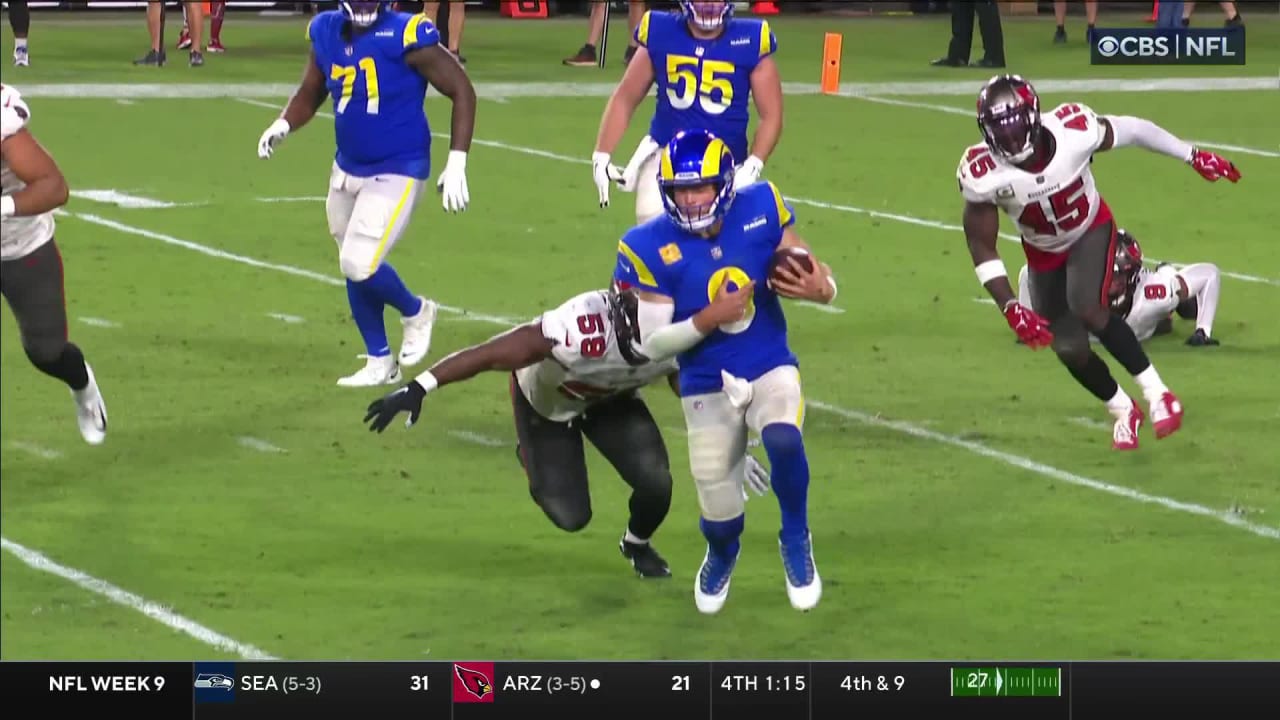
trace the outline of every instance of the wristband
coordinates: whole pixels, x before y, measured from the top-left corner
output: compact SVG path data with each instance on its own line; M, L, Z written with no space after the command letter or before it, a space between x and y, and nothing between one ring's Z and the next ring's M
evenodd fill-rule
M1002 261L998 259L994 259L982 263L978 265L974 269L980 284L984 285L994 279L1008 276L1004 265Z
M429 393L438 387L439 384L437 378L428 370L418 375L415 380L424 390L424 394Z

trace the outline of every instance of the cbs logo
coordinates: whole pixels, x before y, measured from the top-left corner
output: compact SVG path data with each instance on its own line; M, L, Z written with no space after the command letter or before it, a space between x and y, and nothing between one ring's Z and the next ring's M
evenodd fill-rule
M1099 39L1096 46L1099 55L1105 58L1110 58L1120 55L1127 57L1164 57L1170 53L1168 38L1164 37L1125 37L1119 39L1113 36L1104 36Z

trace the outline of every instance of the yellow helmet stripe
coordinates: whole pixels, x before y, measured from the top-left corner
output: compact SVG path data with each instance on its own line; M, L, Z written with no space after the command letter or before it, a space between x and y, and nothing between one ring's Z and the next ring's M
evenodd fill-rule
M720 138L715 138L708 144L702 160L702 174L703 178L709 179L717 177L722 173L721 160L726 149L725 143Z
M664 147L661 153L660 164L660 177L664 180L670 181L674 179L674 170L670 155L668 148Z

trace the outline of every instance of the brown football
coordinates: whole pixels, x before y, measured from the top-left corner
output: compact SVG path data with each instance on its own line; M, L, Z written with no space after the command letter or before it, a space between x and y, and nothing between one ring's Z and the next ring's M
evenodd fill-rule
M781 266L790 269L790 265L786 260L791 257L806 272L812 272L814 267L812 255L806 250L798 247L777 248L772 257L769 268L769 285L772 289L775 282L779 278L778 271Z

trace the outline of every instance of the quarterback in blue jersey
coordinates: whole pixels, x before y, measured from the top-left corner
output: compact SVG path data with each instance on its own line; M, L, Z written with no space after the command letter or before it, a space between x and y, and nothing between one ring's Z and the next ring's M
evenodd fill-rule
M708 129L723 140L740 164L734 179L739 190L757 181L781 136L783 120L783 97L780 77L773 57L778 45L767 20L733 18L733 2L697 2L682 0L680 12L646 12L634 34L639 47L605 109L592 159L593 173L601 207L608 206L610 183L616 181L623 191L635 191L637 224L664 213L658 179L658 152L681 129ZM611 158L635 111L657 82L656 108L647 133L624 169L613 166ZM754 103L759 117L753 140L748 146L749 97Z
M451 150L438 182L446 212L464 211L469 201L465 167L474 127L476 104L475 88L454 56L439 45L439 34L427 17L391 11L388 2L340 2L340 9L317 14L306 28L311 50L301 84L278 119L261 135L258 156L267 159L288 134L310 121L326 98L331 98L337 144L326 203L328 227L339 248L339 265L345 277L351 313L366 347L365 366L338 381L339 386L360 387L400 383L402 367L421 363L429 349L438 304L411 292L385 258L404 233L430 173L431 134L423 104L428 83L452 100ZM402 315L403 339L398 357L391 353L384 318L384 307L391 306Z
M707 551L695 584L695 603L702 613L718 613L726 599L744 525L744 508L739 488L749 429L759 434L771 464L771 482L781 508L780 548L792 607L806 611L817 605L821 592L807 519L809 469L802 436L803 404L797 359L788 346L787 325L779 296L830 304L837 292L830 268L810 256L808 269L788 254L775 264L779 249L790 248L798 256L810 251L794 229L794 213L772 182L763 182L735 191L733 155L724 141L704 129L678 132L661 153L659 178L666 217L656 218L629 231L620 242L614 281L639 291L638 318L642 354L654 360L674 355L678 359L680 392L687 425L691 472L698 490Z

